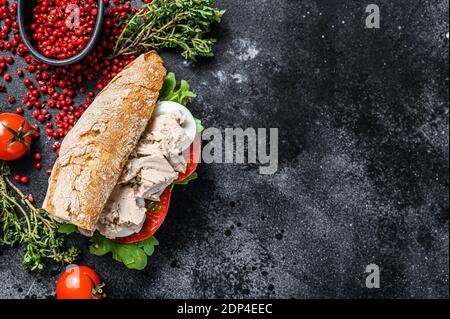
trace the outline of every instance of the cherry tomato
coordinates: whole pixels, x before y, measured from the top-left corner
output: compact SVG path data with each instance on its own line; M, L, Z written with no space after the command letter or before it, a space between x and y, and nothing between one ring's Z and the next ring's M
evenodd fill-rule
M201 148L201 140L199 135L198 133L196 137L194 140L189 149L189 151L184 154L187 163L186 172L184 173L180 173L176 181L174 182L180 182L184 180L190 176L191 174L195 172L198 166L198 164L200 160Z
M11 113L0 114L0 160L4 160L9 161L18 159L28 152L32 139L32 131L29 124L22 116Z
M119 238L112 240L117 243L123 244L127 244L139 242L144 240L154 235L160 227L164 221L168 211L170 202L171 192L170 187L167 187L164 191L160 197L160 201L157 207L154 211L147 212L146 220L140 232L127 237Z
M104 297L103 289L104 285L100 281L100 279L96 271L89 267L73 265L68 267L64 273L60 276L56 285L56 299L100 299Z

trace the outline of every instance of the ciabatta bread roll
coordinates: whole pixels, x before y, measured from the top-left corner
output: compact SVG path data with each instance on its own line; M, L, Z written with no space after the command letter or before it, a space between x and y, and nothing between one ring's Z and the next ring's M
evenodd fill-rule
M131 153L135 148L150 119L158 98L166 73L162 59L153 51L139 57L115 77L109 84L96 98L78 122L65 138L62 144L59 157L55 164L50 178L48 191L43 207L47 211L58 220L70 223L79 227L82 232L89 235L93 233L98 219L119 178L122 171Z

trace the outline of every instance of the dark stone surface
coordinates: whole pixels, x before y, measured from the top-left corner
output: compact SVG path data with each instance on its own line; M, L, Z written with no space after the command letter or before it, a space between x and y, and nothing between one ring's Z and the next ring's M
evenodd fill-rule
M380 297L387 298L448 298L448 181L448 1L380 0L376 2L381 8L381 30L365 29L365 8L372 1L302 1L224 0L217 3L228 11L217 33L220 38L215 59L195 63L185 62L175 54L164 54L168 68L189 81L199 96L192 103L192 111L209 127L276 127L280 129L280 169L274 176L261 176L256 165L202 165L199 170L200 179L186 188L175 190L170 214L157 236L161 243L145 271L129 271L108 257L99 258L88 255L86 239L78 237L74 240L83 248L83 263L95 267L107 283L109 297L132 298L292 298ZM52 265L41 273L27 273L21 269L21 249L0 249L0 298L46 297L53 294L54 283L63 267ZM41 201L46 191L46 175L32 168L26 159L15 164L15 172L32 175L32 184L24 189ZM374 262L381 267L381 289L365 289L365 266ZM55 160L48 145L43 138L34 148L44 152L46 168ZM18 97L23 90L21 84L10 83L7 90ZM0 94L1 105L7 111L6 94Z

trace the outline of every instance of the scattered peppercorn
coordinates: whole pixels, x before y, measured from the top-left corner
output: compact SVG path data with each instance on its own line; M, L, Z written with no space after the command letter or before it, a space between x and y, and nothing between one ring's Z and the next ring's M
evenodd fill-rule
M8 102L8 103L12 104L16 102L16 100L14 96L8 96L7 100Z
M0 49L4 52L8 51L13 55L8 57L0 57L0 73L6 81L12 81L12 75L5 73L9 65L13 63L16 56L22 57L23 61L26 65L15 71L27 92L19 98L21 105L15 109L17 114L23 114L28 109L32 118L45 125L44 132L49 140L56 139L51 148L58 156L62 140L74 126L78 120L89 107L97 93L93 91L89 92L81 85L85 80L90 81L94 80L97 90L101 90L125 67L135 59L135 55L122 56L111 58L111 54L116 42L124 27L123 20L134 12L129 1L119 0L113 1L103 0L105 4L111 3L103 19L102 34L97 47L82 61L64 68L47 65L33 58L29 53L18 31L17 16L17 2L9 3L5 0L0 0L0 18L7 27L0 31ZM80 48L88 42L95 19L94 15L98 15L97 0L62 0L57 2L81 3L90 7L82 8L88 18L82 24L87 34L76 35L64 44L59 43L69 49L75 48L66 53L68 57L78 50L78 45L72 42L81 39ZM40 135L39 125L34 123L32 137L37 139ZM85 99L81 104L74 105L77 94L86 94ZM36 5L46 2L45 6L50 7L56 2L45 0L36 0ZM30 177L21 176L17 182L26 184L30 181ZM56 26L57 21L53 21L52 28L61 30L65 23ZM35 165L38 169L42 168L41 160L35 157ZM40 12L38 17L34 17L32 24L43 17ZM0 92L6 92L5 85L0 84ZM53 117L49 112L49 109L58 110ZM49 40L51 35L44 39L35 39L36 42ZM26 78L24 70L32 74ZM51 174L51 169L45 169L46 174ZM35 29L34 35L41 32ZM42 30L42 25L35 24ZM52 45L49 50L57 47ZM55 51L56 57L60 54Z
M25 184L27 184L29 181L30 180L28 176L22 176L20 179L20 183Z

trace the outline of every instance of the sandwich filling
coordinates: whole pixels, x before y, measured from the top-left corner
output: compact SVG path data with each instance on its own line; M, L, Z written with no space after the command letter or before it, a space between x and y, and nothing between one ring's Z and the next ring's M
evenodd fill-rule
M145 131L136 148L132 153L129 160L124 169L119 180L106 205L97 224L98 231L107 238L113 239L119 237L125 237L140 231L146 218L146 201L159 201L162 192L177 179L179 174L186 171L186 162L183 156L181 147L189 138L182 126L186 119L181 111L171 112L154 117Z

